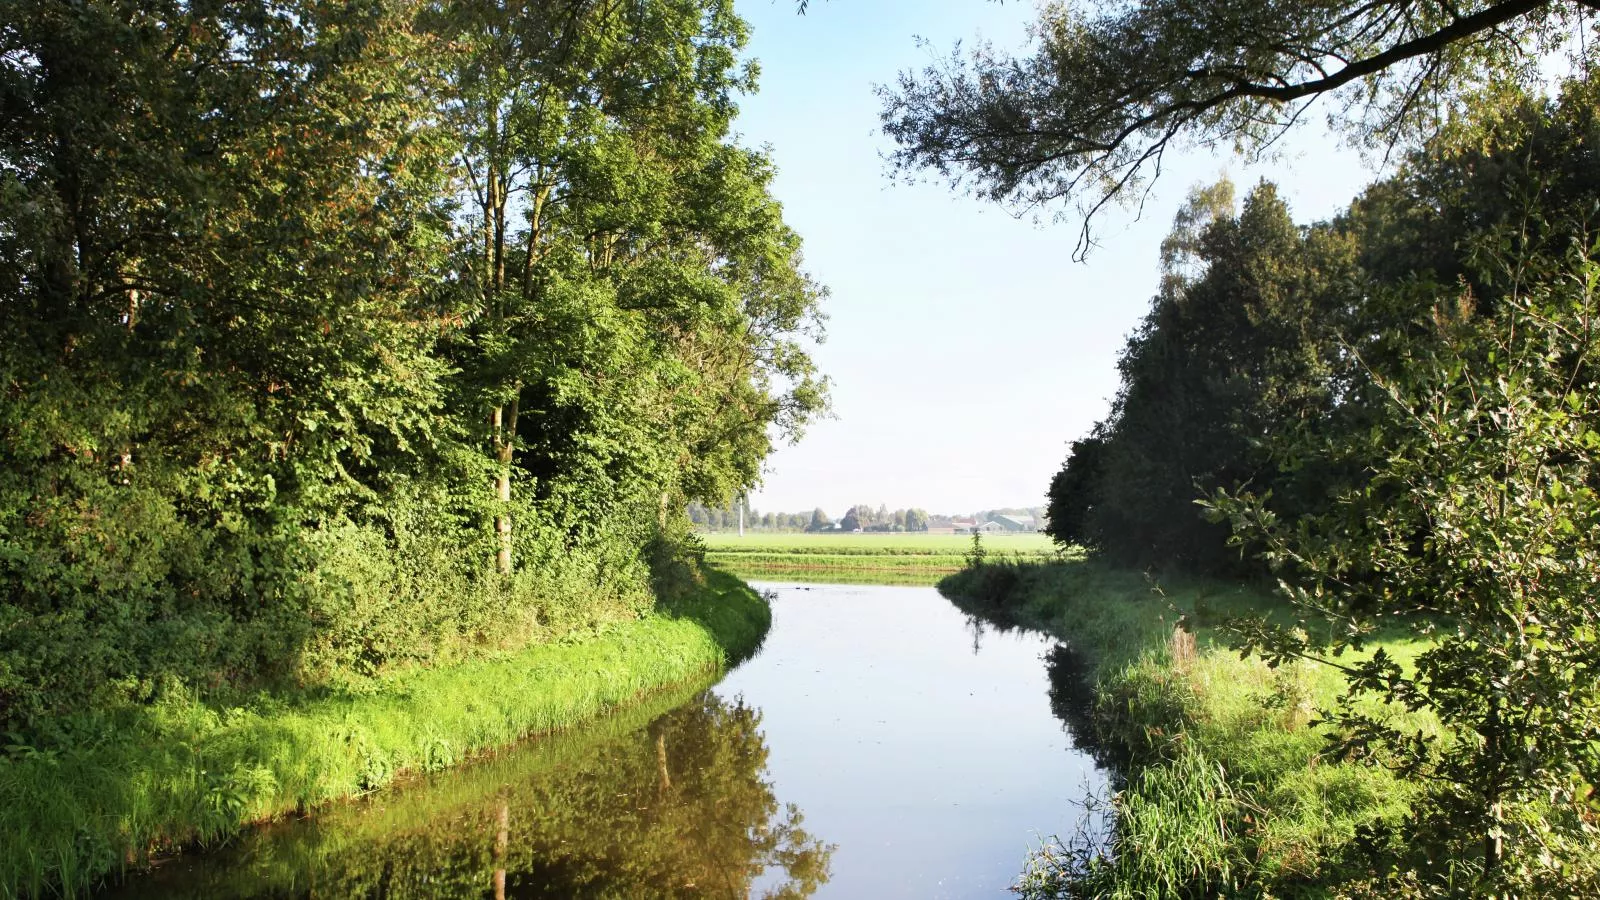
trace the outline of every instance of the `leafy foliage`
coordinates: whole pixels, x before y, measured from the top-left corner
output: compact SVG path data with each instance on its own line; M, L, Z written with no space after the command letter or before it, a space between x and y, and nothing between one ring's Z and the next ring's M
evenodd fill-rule
M1328 512L1282 523L1255 500L1224 498L1219 504L1242 533L1263 536L1269 559L1290 574L1286 588L1297 607L1339 625L1326 643L1260 621L1241 623L1242 648L1278 661L1307 656L1342 668L1350 686L1334 716L1340 753L1373 756L1429 787L1405 833L1431 883L1542 895L1600 884L1593 851L1600 836L1600 699L1594 674L1600 670L1600 616L1590 598L1600 557L1600 437L1594 366L1600 281L1600 245L1577 245L1565 265L1549 270L1520 262L1506 272L1517 286L1494 319L1446 322L1451 339L1375 377L1391 404L1359 449L1382 448L1366 485L1342 492ZM1385 615L1421 613L1437 622L1437 643L1408 668L1381 653L1360 662L1338 661ZM1387 704L1430 711L1451 728L1443 735L1404 728L1359 703L1370 695Z
M1538 54L1558 47L1574 30L1593 32L1594 0L1483 0L1462 4L1432 0L1229 0L1142 0L1105 6L1056 1L1040 7L1031 55L1018 58L983 45L964 59L959 50L920 73L903 73L895 86L882 90L884 130L899 143L893 161L905 172L927 168L986 197L1034 206L1070 203L1084 221L1077 252L1090 249L1092 217L1109 202L1137 202L1168 150L1198 145L1263 150L1301 119L1315 100L1326 96L1330 122L1358 138L1390 143L1428 135L1454 111L1464 110L1479 89L1540 82Z
M1150 317L1123 357L1124 387L1111 418L1075 450L1051 490L1060 539L1083 541L1113 560L1214 571L1259 562L1280 577L1292 612L1254 615L1232 624L1240 650L1280 667L1306 659L1327 664L1341 684L1321 724L1331 755L1393 770L1418 791L1409 819L1373 825L1364 835L1374 861L1356 891L1584 897L1596 889L1600 707L1592 679L1600 655L1592 594L1600 411L1592 407L1598 246L1593 240L1595 86L1578 80L1553 99L1493 92L1334 222L1296 230L1259 188L1239 216L1184 216L1167 246L1192 249L1197 266L1170 267ZM1372 638L1383 627L1406 629L1429 642L1416 659L1397 659ZM1209 523L1181 510L1200 493L1211 495Z
M1088 545L1127 565L1174 564L1207 571L1238 567L1237 553L1227 549L1228 530L1204 521L1194 506L1196 497L1219 486L1266 481L1286 503L1293 500L1295 477L1279 475L1275 462L1257 446L1259 438L1295 421L1320 418L1331 407L1332 389L1325 377L1336 351L1337 305L1330 295L1345 284L1355 265L1351 242L1325 230L1300 231L1270 183L1257 186L1236 215L1226 184L1195 192L1164 249L1164 288L1119 360L1122 384L1111 413L1092 437L1073 443L1071 455L1051 485L1051 532L1059 542Z
M83 4L19 3L0 32L0 724L51 743L94 731L92 711L192 691L229 703L261 687L368 691L391 671L528 644L647 611L693 549L677 550L686 498L719 502L755 480L773 437L795 434L826 399L802 342L820 335L819 290L800 270L799 244L770 195L771 164L730 137L736 95L754 88L753 72L737 62L745 27L720 0L653 0L637 4L453 2L156 4L101 0Z

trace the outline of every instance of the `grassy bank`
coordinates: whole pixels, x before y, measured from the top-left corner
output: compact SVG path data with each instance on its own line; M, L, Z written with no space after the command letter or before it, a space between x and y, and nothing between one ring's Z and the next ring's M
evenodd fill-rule
M748 578L896 584L930 584L963 568L972 545L970 536L935 534L749 534L743 537L729 534L704 535L708 561ZM991 559L1044 561L1055 557L1054 544L1043 534L984 536L982 546Z
M309 818L292 818L250 831L224 850L172 861L131 879L110 895L118 900L213 900L314 895L321 897L399 897L446 900L485 895L498 870L510 872L516 892L536 896L659 896L663 885L722 884L731 872L751 877L775 863L781 866L820 851L773 796L757 712L703 693L717 676L708 674L655 694L593 724L544 737L448 770L399 780L394 786L359 800L331 803ZM494 851L502 821L507 830L503 853ZM660 790L663 764L669 769L670 790ZM777 852L799 851L799 858L776 859Z
M1117 760L1124 782L1112 802L1116 824L1110 837L1065 836L1034 854L1020 884L1027 896L1165 897L1194 896L1324 897L1369 878L1377 862L1372 841L1356 837L1371 826L1396 822L1405 815L1412 789L1385 770L1325 756L1326 736L1310 723L1341 689L1341 675L1309 664L1274 670L1222 647L1216 626L1226 618L1274 608L1266 592L1239 585L1192 579L1155 579L1080 559L1049 564L987 566L942 580L939 588L966 612L995 625L1042 630L1067 642L1081 661L1093 694L1089 719L1103 756ZM1370 649L1381 647L1403 661L1413 660L1425 645L1398 632L1380 636Z
M527 736L567 728L633 702L643 695L703 675L755 650L770 624L770 610L760 597L732 576L711 572L703 591L642 620L605 626L588 635L460 665L399 675L367 694L331 696L290 702L265 696L249 707L220 710L172 697L159 706L121 713L99 742L51 752L11 745L0 763L0 896L82 894L109 873L185 844L212 842L234 834L244 825L381 786L401 773L436 770Z

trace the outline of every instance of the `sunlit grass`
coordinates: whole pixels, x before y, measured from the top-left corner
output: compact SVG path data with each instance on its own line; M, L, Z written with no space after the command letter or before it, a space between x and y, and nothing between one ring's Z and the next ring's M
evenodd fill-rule
M1244 659L1230 649L1216 627L1230 617L1282 609L1282 602L1260 588L1199 579L1156 578L1079 560L1046 565L992 566L948 578L940 588L965 611L990 621L1042 630L1064 640L1087 660L1095 696L1093 719L1096 732L1126 763L1126 783L1114 800L1116 841L1097 863L1089 841L1046 847L1032 859L1022 883L1026 895L1127 897L1224 895L1325 896L1328 884L1348 875L1360 826L1403 819L1415 789L1384 769L1330 756L1327 731L1312 723L1343 691L1342 675L1329 668L1306 662L1274 670L1255 658ZM1367 653L1381 647L1406 664L1428 645L1404 630L1380 634ZM1408 724L1429 731L1437 726L1424 715L1390 710Z
M712 553L732 553L854 555L934 555L960 558L971 549L971 535L908 533L752 533L741 537L735 534L709 534L700 536ZM1055 555L1055 545L1048 536L1041 533L983 535L982 542L987 551L1005 554L1019 553L1047 557Z
M970 535L900 534L762 534L703 536L708 548L707 559L743 577L761 580L786 580L837 583L931 585L942 577L959 571L965 564L973 543ZM983 536L982 547L990 560L1039 561L1057 558L1059 554L1051 539L1041 534Z
M247 824L380 787L402 773L433 771L525 737L567 728L633 702L650 692L694 679L754 650L770 625L770 609L750 588L729 575L712 572L705 591L671 611L636 621L602 626L589 635L438 669L413 671L394 677L372 693L293 701L263 696L250 706L219 710L177 695L154 707L124 710L99 741L49 753L12 746L0 760L0 896L83 894L111 872L182 844L216 842Z

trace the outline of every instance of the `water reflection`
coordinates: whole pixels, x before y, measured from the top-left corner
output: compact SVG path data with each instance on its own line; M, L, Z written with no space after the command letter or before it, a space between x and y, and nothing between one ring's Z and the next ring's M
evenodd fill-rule
M1087 754L1073 753L1070 736L1052 713L1044 656L1055 642L1035 633L986 633L976 654L966 618L931 587L778 585L773 588L773 627L762 654L730 674L717 691L749 698L764 711L763 729L772 748L771 771L780 798L800 804L810 825L839 846L831 861L832 878L817 897L924 900L1005 897L1031 845L1074 828L1080 811L1071 803L1100 778Z
M1097 767L1099 779L1087 779L1078 797L1069 802L1079 811L1068 831L1048 836L1043 844L1057 861L1083 861L1108 855L1116 821L1111 797L1125 785L1129 762L1126 748L1120 741L1103 739L1096 717L1097 700L1091 659L1067 644L1057 642L1043 654L1049 686L1048 691L1051 712L1072 738L1073 752L1089 755ZM986 609L980 614L964 612L974 654L980 652L986 634L1044 634L1019 623L1003 609Z
M694 696L665 698L653 707L677 707L650 720L635 712L602 728L532 743L493 760L423 781L360 803L334 806L311 820L279 825L253 834L227 852L182 858L127 884L117 897L387 897L398 898L517 897L749 897L759 876L767 898L806 898L828 879L833 848L805 831L800 810L777 803L767 772L768 751L757 710L703 690Z
M1066 643L1055 643L1043 655L1049 684L1048 692L1051 711L1071 735L1074 750L1089 754L1103 772L1117 781L1126 764L1126 753L1117 742L1101 740L1095 716L1096 697L1091 662L1087 657ZM966 613L966 628L971 636L973 653L980 653L985 636L991 632L1008 635L1041 633L1020 624L1001 610L981 615Z

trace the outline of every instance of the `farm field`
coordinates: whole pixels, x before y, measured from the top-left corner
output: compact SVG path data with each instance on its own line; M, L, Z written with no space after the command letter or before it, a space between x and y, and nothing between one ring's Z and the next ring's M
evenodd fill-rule
M971 535L913 533L870 533L848 534L806 533L751 533L743 536L727 533L701 534L708 550L717 553L775 553L851 555L963 555L971 549ZM991 552L1054 556L1056 547L1047 535L1040 533L986 536L981 539L985 549Z
M912 534L748 534L744 537L728 534L704 535L708 562L747 578L782 578L788 580L839 581L878 583L931 584L940 577L961 570L973 543L970 535ZM1057 558L1058 551L1048 536L1041 534L983 536L982 543L987 558L1041 561Z

